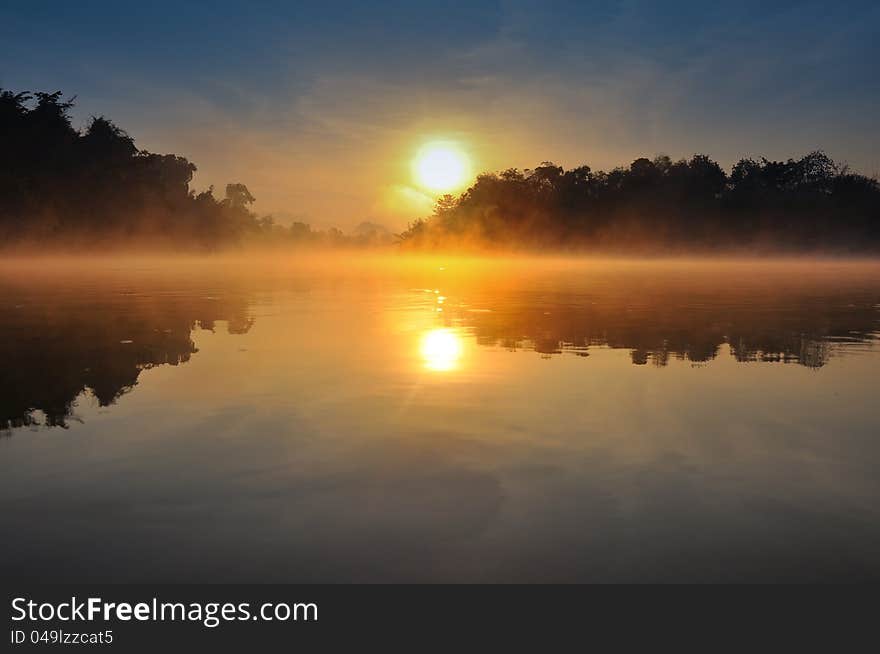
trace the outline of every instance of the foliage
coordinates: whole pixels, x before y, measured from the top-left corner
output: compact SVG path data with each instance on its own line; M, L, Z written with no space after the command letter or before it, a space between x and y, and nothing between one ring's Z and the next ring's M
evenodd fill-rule
M28 242L48 247L60 243L76 246L98 245L120 239L182 247L214 248L258 231L261 227L246 205L253 199L242 184L229 185L225 201L217 201L210 190L197 194L189 188L196 166L183 157L139 151L131 136L103 116L93 117L82 132L72 126L69 113L74 100L64 100L61 93L16 93L0 90L0 232L5 243Z
M756 248L801 250L872 251L880 249L880 187L878 180L855 174L818 150L796 160L778 161L743 159L728 174L705 154L674 162L668 156L636 159L629 167L597 172L585 165L568 170L547 161L532 170L509 169L495 174L482 174L460 197L441 197L432 216L414 222L398 239L405 248L479 247L541 249L679 250ZM139 151L132 137L104 116L93 117L83 131L73 128L69 114L75 100L65 100L61 93L0 91L0 244L28 243L45 247L93 248L120 243L186 249L215 249L241 243L317 246L387 246L394 238L382 226L364 222L349 236L334 228L321 232L300 221L285 228L270 216L258 217L250 208L256 200L244 184L227 184L223 200L215 198L212 187L197 194L190 186L197 166L180 156Z
M215 198L213 187L197 193L190 186L197 167L182 156L155 154L137 148L132 137L104 116L92 117L84 131L72 127L70 113L75 101L64 99L61 93L15 93L0 88L0 246L30 245L42 248L94 249L109 246L213 250L245 243L297 245L354 246L390 243L394 237L375 224L347 236L336 229L318 231L303 223L294 223L290 228L276 224L272 216L258 217L250 208L256 200L244 183L227 184L223 199Z
M400 237L406 247L596 248L626 250L673 250L759 248L778 250L880 250L880 187L877 180L853 173L818 150L796 160L778 161L744 159L736 164L729 175L705 154L674 162L667 156L637 159L627 168L593 172L589 165L567 170L546 161L531 171L511 169L495 174L483 174L459 198L442 197L430 218L415 221Z

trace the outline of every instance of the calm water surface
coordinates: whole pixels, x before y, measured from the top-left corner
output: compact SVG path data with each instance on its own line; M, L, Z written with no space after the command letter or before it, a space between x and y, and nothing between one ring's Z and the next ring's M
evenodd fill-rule
M880 264L864 263L390 260L385 262L336 258L321 262L7 262L0 264L0 545L0 578L58 581L747 581L880 580Z

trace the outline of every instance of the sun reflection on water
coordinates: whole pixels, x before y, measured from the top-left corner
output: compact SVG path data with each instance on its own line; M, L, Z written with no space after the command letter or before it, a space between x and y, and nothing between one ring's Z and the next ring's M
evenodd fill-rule
M436 371L450 371L457 367L462 351L462 344L460 336L453 330L446 328L436 328L425 333L421 339L420 352L426 368Z

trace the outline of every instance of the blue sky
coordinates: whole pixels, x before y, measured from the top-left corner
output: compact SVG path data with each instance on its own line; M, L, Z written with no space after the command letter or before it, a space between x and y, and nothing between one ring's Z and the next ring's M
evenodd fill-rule
M727 166L746 155L786 158L818 148L868 174L880 173L880 137L875 123L880 104L877 64L880 59L880 6L875 3L777 2L699 3L611 2L313 2L4 2L0 7L0 87L62 91L78 95L77 124L94 114L106 114L129 131L143 149L184 154L198 165L197 187L242 180L255 192L261 210L347 227L369 218L400 226L424 210L424 199L410 186L408 161L422 140L439 137L457 139L470 153L478 170L530 166L548 159L567 166L586 163L596 168L626 164L639 155L707 153Z

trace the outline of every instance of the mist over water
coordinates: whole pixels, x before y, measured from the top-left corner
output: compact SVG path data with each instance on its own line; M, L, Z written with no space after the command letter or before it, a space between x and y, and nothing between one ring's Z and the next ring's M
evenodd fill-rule
M880 263L824 259L662 260L325 254L228 258L38 259L0 262L0 506L9 535L0 551L2 577L66 581L549 581L877 580L880 575L880 449L875 387L880 356Z

